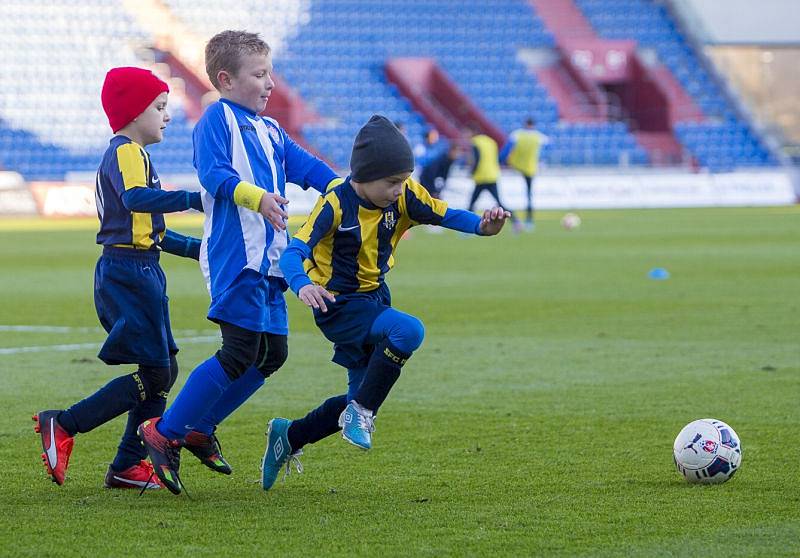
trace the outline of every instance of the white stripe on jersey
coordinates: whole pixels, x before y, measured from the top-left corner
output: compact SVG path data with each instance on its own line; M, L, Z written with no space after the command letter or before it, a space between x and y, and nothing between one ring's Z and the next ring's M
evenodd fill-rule
M102 188L100 178L100 171L96 175L96 182L95 197L97 210L100 222L102 222L104 214L104 200Z
M204 214L204 227L200 250L199 261L201 270L206 282L208 292L211 293L211 284L208 255L208 240L213 229L213 222L214 198L205 188L201 188L200 191Z
M266 124L263 119L259 118L258 120L253 121L259 142L266 155L269 163L272 176L272 183L275 189L275 193L280 194L278 187L278 177L274 159L274 150ZM273 239L267 250L267 254L270 264L268 275L278 277L284 277L279 265L279 260L288 244L288 232L284 232L274 231Z
M267 235L265 219L258 213L243 207L237 206L244 244L247 263L244 267L260 271L264 256ZM232 141L231 149L232 157L232 166L242 180L256 185L253 171L249 161L236 117L230 107L223 103L226 120L228 124ZM270 157L270 164L273 165ZM275 172L273 168L273 177Z

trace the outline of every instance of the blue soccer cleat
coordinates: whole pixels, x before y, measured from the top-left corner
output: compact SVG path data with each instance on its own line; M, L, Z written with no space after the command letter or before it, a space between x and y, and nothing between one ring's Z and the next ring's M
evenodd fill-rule
M269 423L267 434L267 445L262 462L262 487L265 491L270 489L274 484L281 469L286 464L284 479L288 476L293 461L298 473L302 473L303 469L298 457L302 454L302 450L292 452L288 437L288 431L291 421L284 418L273 418Z
M362 407L356 401L351 401L340 415L338 424L342 429L342 435L345 440L362 449L367 450L371 448L371 433L374 432L374 417L372 412Z

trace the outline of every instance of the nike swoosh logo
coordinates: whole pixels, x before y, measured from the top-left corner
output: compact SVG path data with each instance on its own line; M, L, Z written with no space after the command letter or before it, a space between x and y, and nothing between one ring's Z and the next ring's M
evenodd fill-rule
M348 231L356 229L360 227L360 225L357 225L349 227L342 227L342 225L339 225L337 229L337 230L342 231Z
M160 178L157 177L152 180L153 183L157 183L160 182Z
M57 451L55 447L55 438L54 434L55 426L55 417L50 418L50 442L49 446L46 451L51 469L55 469L58 463L57 458Z
M147 482L143 481L137 481L124 478L114 475L113 478L118 481L135 486L141 487L145 487L145 486L149 487L153 486L158 487L156 483Z

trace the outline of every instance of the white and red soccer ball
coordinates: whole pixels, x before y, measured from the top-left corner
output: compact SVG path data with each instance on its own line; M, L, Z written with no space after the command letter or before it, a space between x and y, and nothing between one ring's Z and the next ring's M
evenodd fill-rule
M575 229L581 225L581 218L575 213L570 212L564 215L561 220L561 226L566 230L571 230Z
M727 423L713 419L702 419L691 422L682 429L675 440L673 448L674 461L677 469L689 483L719 484L730 479L740 467L742 457L741 446L738 435Z

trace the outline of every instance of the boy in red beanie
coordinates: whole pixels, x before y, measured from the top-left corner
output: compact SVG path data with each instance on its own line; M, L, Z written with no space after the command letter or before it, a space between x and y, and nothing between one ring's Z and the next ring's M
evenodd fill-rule
M168 86L148 70L123 66L108 71L102 90L102 103L114 135L100 165L96 182L96 197L100 228L96 241L104 248L95 268L94 295L97 314L108 335L98 357L109 365L138 364L138 371L114 379L92 395L64 410L40 411L33 417L42 442L44 464L53 481L60 485L64 482L75 434L87 432L128 411L128 421L116 455L105 476L105 486L111 488L161 488L136 433L137 426L146 419L163 413L167 395L179 372L175 356L178 351L170 329L165 276L159 264L160 251L198 259L200 241L166 230L163 213L202 208L199 193L161 190L159 180L144 146L162 141L163 131L170 120L167 110ZM196 450L213 456L213 448L204 447Z

